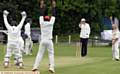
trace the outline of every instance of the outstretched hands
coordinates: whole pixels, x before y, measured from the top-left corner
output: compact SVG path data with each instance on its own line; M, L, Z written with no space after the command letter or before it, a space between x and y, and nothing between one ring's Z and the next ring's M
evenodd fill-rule
M4 9L3 14L7 16L9 13L6 9L5 11Z
M24 11L21 12L22 17L27 16L26 12ZM4 10L3 13L3 15L7 15L6 16L10 13L6 10Z
M27 15L25 11L22 11L21 13L22 17L26 17Z

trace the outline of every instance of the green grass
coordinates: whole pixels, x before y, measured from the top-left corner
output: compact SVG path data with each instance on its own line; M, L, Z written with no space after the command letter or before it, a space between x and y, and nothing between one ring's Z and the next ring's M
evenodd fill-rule
M66 44L62 44L58 45L55 45L55 56L56 70L56 74L120 74L120 62L115 62L117 61L112 60L112 56L111 47L89 47L88 56L83 58L81 57L77 57L75 56L76 46L73 44L70 45ZM24 56L24 59L25 69L22 70L31 70L34 63L34 62L36 55L37 52L39 47L38 48L38 44L34 44L33 51L34 52L32 56ZM13 65L13 59L11 59L11 64L13 66L7 69L4 69L2 63L3 65L3 60L5 52L5 47L6 49L5 45L2 45L1 43L0 48L0 71L12 70L12 71L16 70L18 71L21 69L17 69L16 66ZM39 69L41 72L41 74L48 74L48 61L49 61L48 57L47 52L46 52L41 64L41 68Z

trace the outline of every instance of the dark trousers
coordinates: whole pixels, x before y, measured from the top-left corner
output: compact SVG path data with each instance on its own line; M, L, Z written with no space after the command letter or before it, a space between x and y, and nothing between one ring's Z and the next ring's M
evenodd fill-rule
M83 57L87 55L87 50L88 38L80 38L80 41L82 45L81 50L81 56Z

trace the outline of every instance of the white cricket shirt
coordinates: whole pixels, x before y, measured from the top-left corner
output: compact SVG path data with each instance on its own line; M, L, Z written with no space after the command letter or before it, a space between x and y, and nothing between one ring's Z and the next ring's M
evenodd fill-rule
M52 16L50 20L51 21L44 21L43 15L42 17L41 15L39 19L41 30L41 40L46 40L47 39L48 40L53 38L52 33L53 35L53 26L55 22L55 17Z
M31 33L30 24L30 23L27 23L25 26L25 35L26 33L29 37Z
M19 40L19 38L21 34L19 33L21 33L21 29L24 23L26 16L22 17L22 19L18 26L12 26L8 23L7 18L7 16L5 15L3 15L4 19L4 22L6 27L8 31L8 42L18 42Z
M81 27L80 25L79 23L79 27L81 28L80 37L81 38L89 38L90 32L90 27L88 23L85 23L85 25L81 24Z

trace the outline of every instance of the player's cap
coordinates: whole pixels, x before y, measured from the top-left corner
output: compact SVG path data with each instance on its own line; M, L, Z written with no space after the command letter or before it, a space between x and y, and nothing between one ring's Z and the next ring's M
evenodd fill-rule
M86 21L84 17L83 19L82 17L81 22L85 22Z
M50 20L50 16L44 16L45 21L46 20Z

